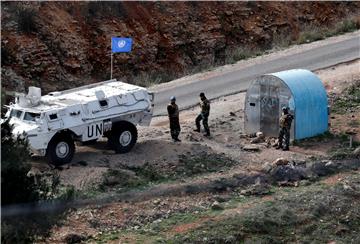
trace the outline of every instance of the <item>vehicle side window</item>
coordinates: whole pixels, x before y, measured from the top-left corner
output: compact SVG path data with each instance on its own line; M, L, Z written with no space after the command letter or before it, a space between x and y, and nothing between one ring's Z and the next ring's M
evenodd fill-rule
M106 100L99 100L100 106L103 107L108 106L108 104Z
M22 111L20 110L12 109L10 115L10 117L13 117L20 118L22 114Z
M25 112L24 119L24 120L29 121L35 121L36 118L40 118L40 114L38 113Z
M58 118L57 114L50 114L49 116L50 120L54 120Z

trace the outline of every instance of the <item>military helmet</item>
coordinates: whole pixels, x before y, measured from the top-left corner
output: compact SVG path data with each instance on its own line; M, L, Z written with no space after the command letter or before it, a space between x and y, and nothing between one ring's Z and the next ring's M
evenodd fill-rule
M205 96L204 92L201 92L199 96L201 97L205 97Z
M170 101L176 101L176 97L175 96L171 96L170 99Z
M288 107L284 106L283 108L282 106L282 111L288 111L290 109Z

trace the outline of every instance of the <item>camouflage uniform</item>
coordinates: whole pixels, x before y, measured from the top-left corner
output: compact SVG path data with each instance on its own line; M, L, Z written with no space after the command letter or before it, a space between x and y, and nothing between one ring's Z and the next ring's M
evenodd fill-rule
M200 105L201 111L199 115L197 117L195 122L196 122L197 131L200 131L200 121L202 120L204 128L206 132L206 135L210 136L210 132L208 124L208 119L210 111L210 104L209 100L205 98L205 99L200 101Z
M279 141L278 148L282 148L283 142L284 140L285 145L284 150L288 150L289 149L290 135L291 124L293 119L293 117L291 114L287 113L283 113L279 120L280 122L280 130L278 140Z
M179 140L178 137L180 133L181 130L179 120L179 110L177 104L169 104L167 107L168 114L169 118L171 135L172 139L176 140L177 141Z

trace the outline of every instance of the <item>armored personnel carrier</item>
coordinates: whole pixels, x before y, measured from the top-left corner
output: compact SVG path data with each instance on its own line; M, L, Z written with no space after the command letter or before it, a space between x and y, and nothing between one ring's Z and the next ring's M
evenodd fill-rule
M25 135L28 139L30 148L34 154L47 157L50 163L60 165L71 161L75 152L75 146L74 141L87 142L94 142L103 136L108 138L109 145L117 153L124 153L129 152L137 141L137 130L136 125L149 126L152 117L154 96L144 88L114 80L106 81L73 89L57 92L53 92L41 97L41 89L36 87L29 87L28 95L22 94L16 94L15 103L9 105L6 117L13 126L14 135Z

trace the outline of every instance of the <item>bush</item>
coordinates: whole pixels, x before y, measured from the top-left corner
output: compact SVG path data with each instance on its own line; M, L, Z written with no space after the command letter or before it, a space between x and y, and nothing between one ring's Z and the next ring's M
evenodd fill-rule
M34 203L40 200L52 198L59 183L58 175L51 174L50 179L34 176L28 176L31 166L28 162L29 158L29 154L28 143L26 138L19 136L13 139L12 132L12 127L6 120L1 126L1 153L2 157L1 164L1 195L2 199L1 203L2 207L9 207L13 210L27 210L25 214L13 214L9 216L2 214L1 225L1 243L27 243L32 242L35 235L42 235L47 234L50 228L55 222L59 221L58 217L54 218L53 213L32 214L31 205L24 203Z
M19 136L15 140L12 136L12 126L6 121L1 126L1 153L2 157L1 176L2 189L1 194L2 200L1 205L31 202L39 199L39 193L36 186L34 178L26 177L31 167L27 162L30 154L28 148L28 144L27 140Z
M256 49L252 49L245 47L236 47L238 48L227 49L226 51L226 55L225 62L231 64L235 63L238 61L249 58L254 57L262 53L260 50Z
M35 20L36 14L34 10L28 9L20 9L18 13L18 30L28 34L32 32L37 30L37 28Z
M354 31L358 29L358 27L356 23L355 18L349 18L351 19L346 19L343 21L342 21L336 25L335 25L334 29L334 33L338 33L342 34L343 33L350 32Z
M305 26L304 30L300 32L297 42L297 44L300 44L313 42L315 41L324 39L326 35L325 32L325 30L318 27L314 25L307 25L309 26Z

